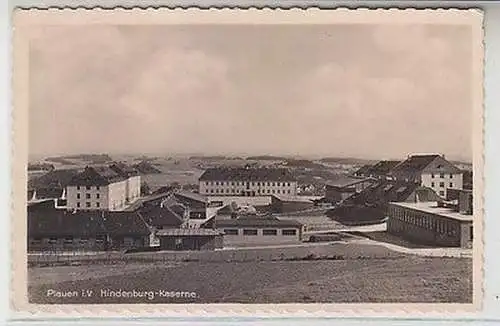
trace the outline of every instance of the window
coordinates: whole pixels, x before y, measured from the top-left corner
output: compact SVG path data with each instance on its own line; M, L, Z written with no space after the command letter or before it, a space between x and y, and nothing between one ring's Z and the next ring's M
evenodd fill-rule
M91 207L91 203L90 202L86 202L86 207L90 208Z
M453 184L451 181L449 184L450 189L451 188L453 188Z
M236 229L224 229L224 234L227 235L238 235L239 233L238 231L240 230Z
M469 233L470 231L469 237L469 241L472 241L473 239L473 226L470 226L470 228Z
M278 188L277 193L280 194L280 190Z
M103 243L105 240L105 236L101 235L100 235L96 237L96 243Z
M439 186L441 187L445 187L445 183L444 182L440 182Z
M285 236L295 236L296 234L296 230L294 229L283 229L282 231L282 235Z
M453 174L450 174L449 177L452 178L453 178Z
M67 237L65 237L64 240L64 244L72 244L73 242L73 237L71 236Z
M91 190L91 186L86 186L86 190Z
M290 192L292 191L288 190L288 194L292 193Z
M215 191L212 189L210 189L210 193L213 193Z
M266 236L276 236L277 234L277 230L275 229L263 229L263 235Z
M268 195L271 191L270 189L267 189L267 190Z
M439 191L439 195L442 196L446 195L445 194L445 192L443 191Z
M290 182L289 183L288 181L287 186L290 186Z
M435 183L433 182L431 182L431 187L435 187Z
M257 229L244 229L243 231L243 235L257 235Z
M96 186L96 190L100 190L100 186Z
M98 199L100 198L100 194L98 192L96 195L97 200Z
M78 202L76 203L78 208L82 206L81 205L80 202Z
M100 203L98 202L96 202L96 207L100 208L98 207L100 207Z
M87 199L90 199L91 198L91 194L87 193L86 196Z
M77 193L77 199L80 199L81 198L80 193Z
M433 174L431 174L431 178L435 178L435 175Z
M440 176L440 178L444 178L444 173L441 173Z
M80 239L80 243L87 243L89 239L87 238L89 237L81 237Z
M55 237L50 237L48 241L49 244L56 244L57 242L57 238Z

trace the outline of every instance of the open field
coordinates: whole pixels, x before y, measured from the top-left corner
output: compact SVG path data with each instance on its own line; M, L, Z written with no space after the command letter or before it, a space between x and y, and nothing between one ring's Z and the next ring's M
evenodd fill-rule
M399 258L308 261L244 262L220 263L181 262L174 264L152 264L147 269L142 265L121 266L117 275L107 275L102 273L102 267L87 267L84 272L88 279L76 278L72 280L62 279L56 284L42 284L38 281L43 269L29 269L29 295L32 303L178 303L182 302L213 303L221 302L232 303L346 302L472 302L472 261L468 259L446 258L428 258L408 256ZM101 290L152 291L152 297L139 297L119 298L102 296ZM164 296L163 291L187 291L196 293L196 298L175 298ZM50 291L77 291L77 296L61 298L46 295ZM71 269L79 270L83 267L65 267L63 274L69 274ZM84 296L79 292L83 289L92 291L92 296Z

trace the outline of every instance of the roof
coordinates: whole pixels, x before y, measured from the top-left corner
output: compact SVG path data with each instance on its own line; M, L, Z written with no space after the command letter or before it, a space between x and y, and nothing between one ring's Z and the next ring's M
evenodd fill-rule
M355 172L357 173L355 174L371 176L369 175L378 176L382 176L386 175L396 166L401 163L401 161L387 160L382 160L373 165L365 166L364 166L359 170ZM363 169L361 172L359 171Z
M328 181L326 184L327 186L334 187L343 188L353 186L360 183L365 182L373 180L369 178L358 178L341 176L337 179Z
M99 167L86 167L84 171L74 176L68 184L68 185L73 186L104 186L113 183L125 180L127 178L119 174L112 169L106 166L101 166Z
M412 177L417 174L421 174L425 170L449 173L449 172L458 173L462 171L448 161L444 159L441 155L435 154L430 155L414 155L410 156L404 161L399 164L392 169L391 174L397 175L404 174Z
M178 228L180 229L167 229L157 230L156 235L160 237L167 236L214 236L220 235L224 234L220 232L215 230L201 228L193 229L185 228L187 229Z
M207 203L207 197L196 193L185 191L179 191L174 193L174 196L178 196L186 198L190 200L196 201L202 203Z
M236 219L216 220L216 228L227 227L289 227L300 228L303 226L300 222L293 220L281 220L274 217L267 216L265 217L241 217Z
M61 198L63 194L64 190L64 188L38 188L34 190L35 194L35 199L38 199Z
M157 205L151 207L147 206L143 207L137 211L146 223L151 226L160 227L180 227L184 222L181 216L180 216L169 207Z
M367 175L369 170L372 168L372 165L367 164L362 166L357 170L354 173L354 175Z
M429 202L407 203L395 203L391 202L390 204L392 205L406 208L419 211L436 215L456 220L468 222L473 220L473 215L467 215L457 212L452 209L444 207L438 207L437 202Z
M115 212L93 211L71 211L59 209L55 209L53 200L42 203L28 206L28 232L31 237L44 236L94 236L108 234L112 236L141 235L147 235L150 233L147 226L137 212Z
M218 168L209 168L199 178L200 181L296 181L295 177L291 174L289 170L285 168L257 168L245 167L241 168L225 167L220 167Z
M77 169L62 169L60 170L54 170L35 178L31 179L28 183L28 188L32 189L52 187L58 188L62 188L66 187L77 174L81 171Z

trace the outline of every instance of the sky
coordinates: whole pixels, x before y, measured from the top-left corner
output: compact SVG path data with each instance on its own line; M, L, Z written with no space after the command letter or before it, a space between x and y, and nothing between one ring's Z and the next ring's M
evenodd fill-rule
M472 60L471 29L466 26L426 25L336 25L232 25L225 25L58 26L37 27L30 32L30 67L29 150L31 155L45 155L87 153L138 153L177 154L187 153L257 155L261 154L374 158L400 158L412 153L441 153L456 159L470 160L472 156L471 94Z

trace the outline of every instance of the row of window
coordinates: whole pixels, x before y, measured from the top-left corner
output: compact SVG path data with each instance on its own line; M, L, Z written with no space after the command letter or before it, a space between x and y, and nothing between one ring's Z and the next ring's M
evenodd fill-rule
M91 194L89 193L84 194L86 195L86 199L91 199ZM98 199L100 198L100 194L98 193L94 194L96 195L95 198ZM81 199L81 194L79 193L77 193L77 199Z
M400 220L406 222L404 223L415 225L415 226L430 230L434 230L438 233L442 234L446 234L450 236L457 236L459 229L459 224L455 223L442 219L437 218L431 215L425 215L421 213L415 211L396 208L393 208L393 216Z
M85 207L87 208L91 208L92 206L91 202L85 202ZM100 207L100 203L99 202L95 202L95 207L99 208ZM80 202L77 202L76 205L79 209L80 208L82 207Z
M95 188L95 190L100 190L100 186L85 186L85 189L88 190L92 190L92 188ZM80 190L84 187L80 186L77 186L77 190Z
M263 229L261 233L265 236L274 236L278 235L278 230L276 229ZM243 229L243 235L256 236L258 235L258 229ZM295 236L297 231L296 229L283 229L281 233L284 236ZM224 234L227 235L239 235L239 229L224 229Z
M226 181L226 182L222 181L218 181L212 182L213 181L209 181L205 183L208 187L213 185L218 186L245 186L247 182L250 186L291 186L291 182L248 182L230 181Z
M441 178L445 178L445 174L444 173L440 173L439 176ZM431 174L431 178L435 178L435 174ZM449 174L449 178L453 178L453 174Z
M439 185L439 187L444 188L445 186L445 182L440 182ZM450 189L451 188L453 188L453 184L451 181L449 184ZM435 182L431 182L431 187L435 187Z
M240 191L236 189L231 189L227 188L229 189L207 189L207 193L211 193L222 194L226 193L227 194L243 194L244 192L245 191ZM281 194L291 194L291 190L284 190L276 189L278 190L272 189L267 189L267 191L264 189L258 189L254 191L254 192L258 194L276 194L274 193Z
M87 237L80 237L77 242L72 236L68 236L63 239L63 243L66 244L70 244L77 243L84 244L89 242L89 238ZM29 241L33 244L39 244L42 242L42 238L36 237ZM50 244L54 244L58 243L58 238L56 237L51 237L46 241ZM97 236L95 239L96 243L103 243L105 240L105 236Z

